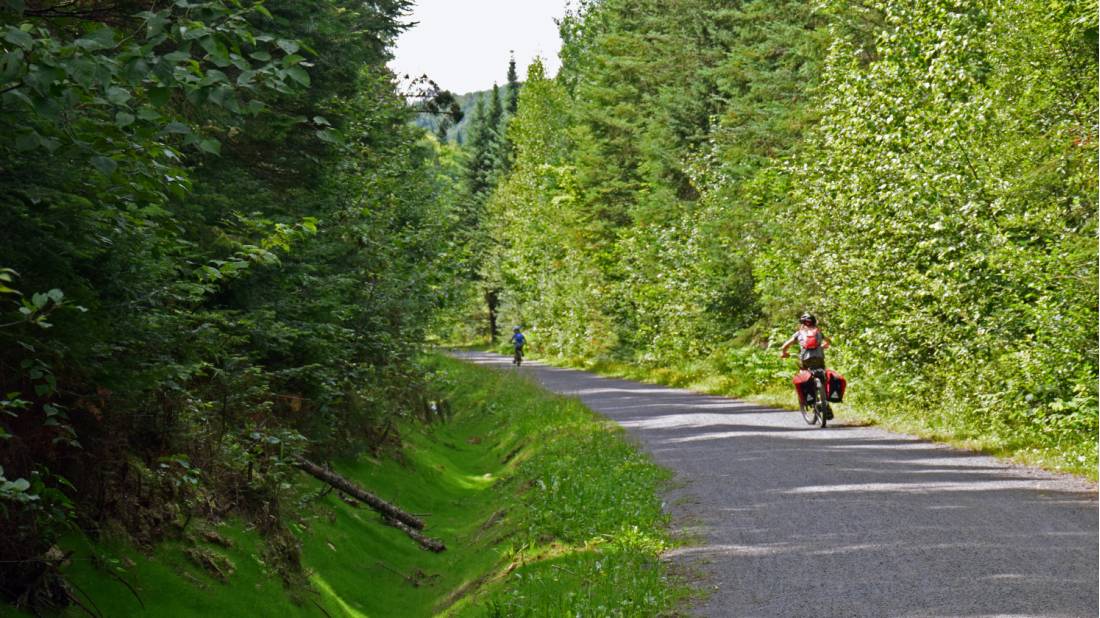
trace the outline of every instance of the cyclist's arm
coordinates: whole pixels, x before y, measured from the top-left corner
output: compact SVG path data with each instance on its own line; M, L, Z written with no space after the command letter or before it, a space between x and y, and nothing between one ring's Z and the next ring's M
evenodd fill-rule
M788 339L782 346L781 349L781 356L786 357L788 354L788 350L797 340L797 334Z

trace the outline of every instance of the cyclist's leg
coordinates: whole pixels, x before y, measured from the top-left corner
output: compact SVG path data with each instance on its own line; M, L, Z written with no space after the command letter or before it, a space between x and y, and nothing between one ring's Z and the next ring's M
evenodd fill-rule
M812 399L810 395L812 390L812 380L807 380L798 385L797 387L800 400L800 405L807 406L812 406ZM808 370L803 359L799 358L798 363L799 370Z
M800 368L807 371L814 373L819 369L824 370L824 359L817 357L807 357L805 358L800 358ZM810 399L817 399L817 394L814 390L812 380L807 382L807 389L806 393Z

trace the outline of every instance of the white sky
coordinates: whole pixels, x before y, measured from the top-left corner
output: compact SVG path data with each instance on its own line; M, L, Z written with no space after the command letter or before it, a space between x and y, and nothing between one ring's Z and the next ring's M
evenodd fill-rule
M515 51L519 80L525 80L527 66L537 54L543 58L548 75L555 75L560 64L558 57L560 39L554 19L563 16L567 0L417 0L412 12L405 20L419 23L399 37L394 53L395 58L388 64L399 78L407 74L414 78L425 73L441 87L459 94L491 88L493 83L505 84L510 49Z

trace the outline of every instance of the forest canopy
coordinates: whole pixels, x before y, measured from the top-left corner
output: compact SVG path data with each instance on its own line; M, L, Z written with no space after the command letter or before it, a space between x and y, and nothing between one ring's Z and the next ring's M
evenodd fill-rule
M852 376L859 404L894 415L921 417L926 429L1013 445L1043 445L1059 462L1095 462L1097 432L1097 8L1092 1L844 2L604 0L580 3L561 22L563 69L551 79L538 62L530 67L516 113L503 132L515 159L500 170L485 207L489 243L481 285L499 298L502 321L529 326L532 345L559 358L615 361L659 367L704 360L717 373L755 375L758 385L774 384L790 374L765 349L787 339L803 311L815 312L835 344L835 362Z

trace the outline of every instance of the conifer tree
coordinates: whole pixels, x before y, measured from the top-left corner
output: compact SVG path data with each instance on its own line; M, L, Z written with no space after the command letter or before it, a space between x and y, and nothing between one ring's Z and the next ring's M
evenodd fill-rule
M498 128L502 110L498 97L494 96L487 112L485 97L478 98L469 129L469 146L470 156L467 168L468 189L473 203L478 204L483 202L492 188L492 179L495 173L499 135ZM494 94L498 91L494 85Z
M488 118L487 118L489 126L497 138L502 134L501 126L504 116L504 111L501 94L498 85L494 82L492 92Z
M507 73L507 82L508 86L507 93L508 100L506 109L510 117L516 114L518 107L520 85L518 81L518 77L516 67L516 63L513 52L510 58Z

